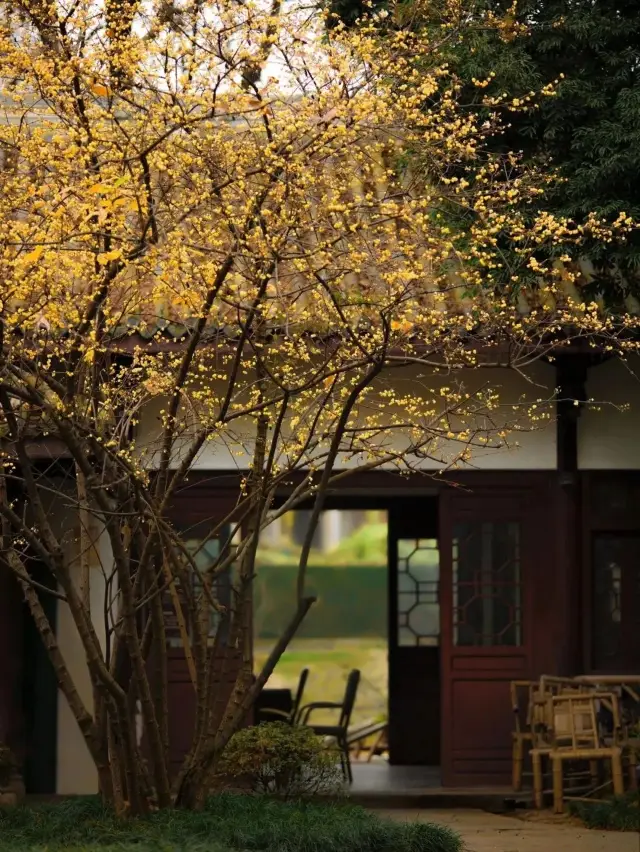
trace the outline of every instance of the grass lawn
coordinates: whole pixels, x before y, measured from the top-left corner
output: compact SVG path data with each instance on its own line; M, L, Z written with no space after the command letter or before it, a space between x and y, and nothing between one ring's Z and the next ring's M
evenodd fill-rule
M447 828L425 824L395 823L348 805L323 805L288 803L257 797L223 795L212 798L204 812L167 811L154 813L147 818L118 821L93 798L74 799L60 804L0 809L0 849L15 852L157 852L461 852L461 841Z
M362 677L353 718L356 723L387 716L388 677L387 644L385 639L375 637L354 639L294 639L278 664L268 684L272 688L288 687L295 691L302 667L310 667L310 673L303 700L304 704L316 701L340 701L343 696L347 674L353 668L361 669ZM260 668L266 659L273 645L272 641L256 640L254 651L256 669ZM330 711L318 711L313 718L319 722L335 720L335 715Z

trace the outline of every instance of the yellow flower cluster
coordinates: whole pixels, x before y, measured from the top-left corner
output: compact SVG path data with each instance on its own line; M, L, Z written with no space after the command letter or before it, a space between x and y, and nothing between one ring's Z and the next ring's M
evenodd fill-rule
M0 28L0 65L6 119L0 126L4 168L0 175L0 322L21 333L5 343L4 362L13 364L16 399L22 383L48 387L43 404L90 425L106 448L122 415L134 427L149 400L162 399L158 422L171 443L200 425L204 438L242 448L245 422L276 424L284 405L290 432L277 451L297 465L319 462L347 404L348 456L379 457L391 433L406 431L416 457L452 433L467 445L474 440L473 419L496 402L454 390L437 404L397 393L384 407L369 406L366 375L388 368L395 358L469 368L478 363L476 337L509 340L525 348L569 322L577 335L621 337L606 317L581 305L569 254L555 265L542 260L541 250L589 237L609 241L635 225L623 212L611 228L592 217L582 229L546 214L525 218L522 204L540 193L547 177L524 171L516 154L489 161L482 154L483 140L499 117L481 120L458 104L459 89L434 36L399 25L381 40L373 18L348 32L337 26L325 37L325 18L293 3L281 9L261 2L133 3L117 26L93 1L26 0L24 21L6 16ZM116 449L142 474L153 449L130 442ZM537 94L514 101L499 96L486 102L511 109L529 108ZM537 279L522 313L523 280L533 272ZM462 9L452 2L448 25L462 27ZM514 29L508 18L489 22L509 33ZM453 409L460 425L454 430L445 425ZM508 261L502 252L505 241L515 248ZM353 404L349 394L363 381L363 389ZM621 317L618 325L635 327L633 317ZM113 352L130 359L124 370Z

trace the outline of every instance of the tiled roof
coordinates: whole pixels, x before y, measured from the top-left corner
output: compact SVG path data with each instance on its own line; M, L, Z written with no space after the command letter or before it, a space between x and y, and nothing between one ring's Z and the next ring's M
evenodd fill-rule
M582 261L578 264L580 277L577 283L571 276L563 276L553 293L545 286L537 292L521 292L517 295L516 304L519 311L524 317L536 310L544 310L549 312L566 309L586 301L581 292L580 279L585 285L594 279L595 271L590 261ZM152 320L132 316L126 322L118 326L114 333L114 339L121 341L128 339L142 344L154 340L163 340L169 342L178 342L186 338L198 323L196 317L177 322L162 317ZM434 309L456 313L470 313L477 304L476 299L461 288L452 287L448 290L444 299L434 300ZM202 337L203 343L230 341L239 336L239 327L235 325L211 326L206 329ZM623 310L634 316L640 316L640 302L636 297L629 295L624 300ZM604 313L605 311L604 299L595 299Z

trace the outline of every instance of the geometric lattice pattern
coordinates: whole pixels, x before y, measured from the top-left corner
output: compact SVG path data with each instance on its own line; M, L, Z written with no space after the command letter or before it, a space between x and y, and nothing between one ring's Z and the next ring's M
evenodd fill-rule
M453 608L454 644L458 646L494 647L505 646L518 646L522 644L522 578L520 544L520 524L513 522L467 522L455 525L453 544Z
M412 646L438 646L440 638L439 569L439 555L437 539L415 539L397 540L398 588L398 644L405 647Z

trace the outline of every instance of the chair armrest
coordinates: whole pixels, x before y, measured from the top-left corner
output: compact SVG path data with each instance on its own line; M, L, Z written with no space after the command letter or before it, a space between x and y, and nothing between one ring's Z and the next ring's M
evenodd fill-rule
M303 706L300 710L298 716L299 724L305 725L312 711L319 709L333 709L342 710L342 704L333 702L316 702Z

